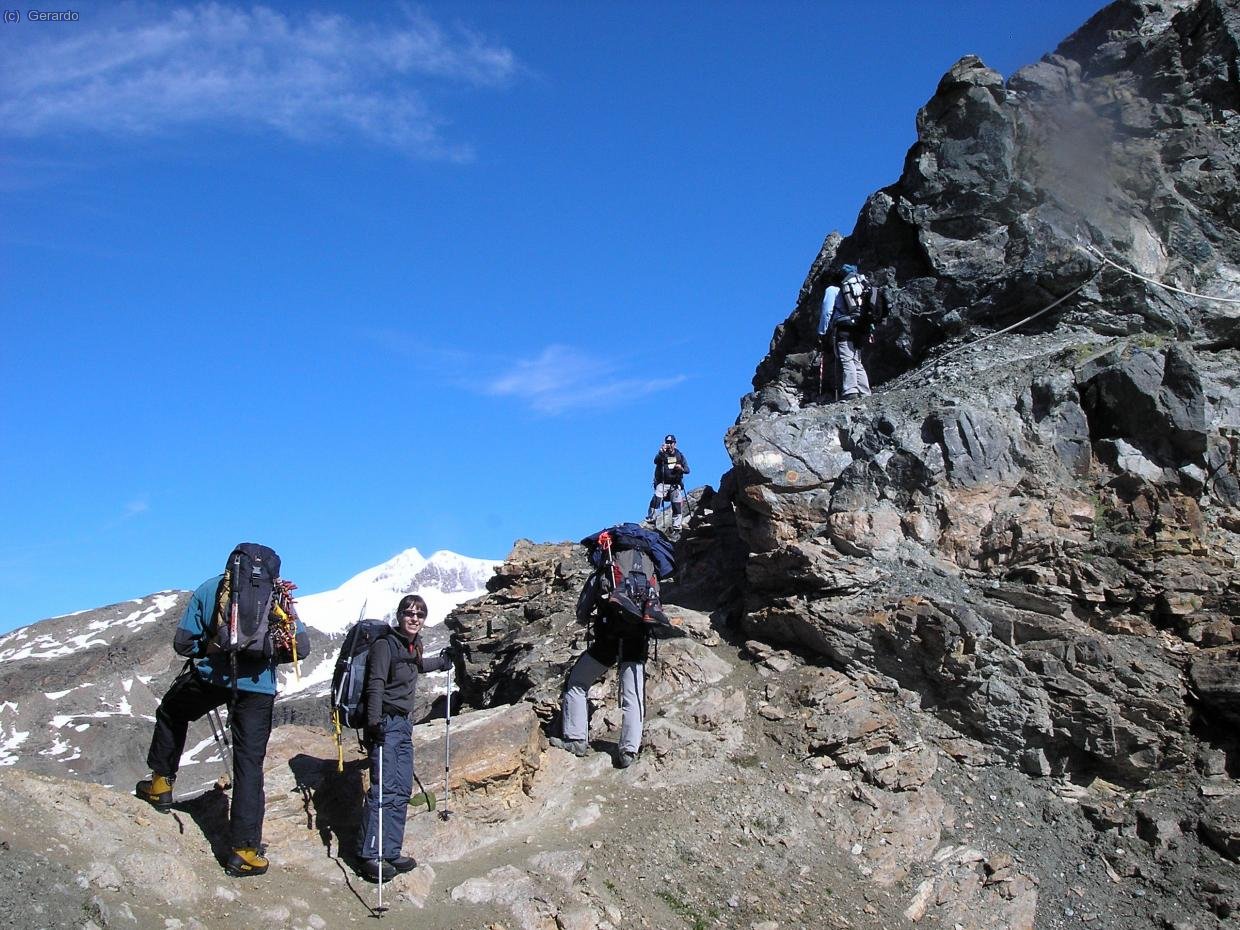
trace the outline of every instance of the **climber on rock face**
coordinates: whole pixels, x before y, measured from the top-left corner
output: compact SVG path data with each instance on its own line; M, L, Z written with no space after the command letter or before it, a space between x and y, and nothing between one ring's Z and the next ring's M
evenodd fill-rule
M829 286L825 292L818 330L821 351L825 354L829 346L835 363L836 399L851 400L871 393L868 376L861 357L861 347L872 344L874 328L880 314L881 294L858 269L856 265L844 264L841 270L838 285Z

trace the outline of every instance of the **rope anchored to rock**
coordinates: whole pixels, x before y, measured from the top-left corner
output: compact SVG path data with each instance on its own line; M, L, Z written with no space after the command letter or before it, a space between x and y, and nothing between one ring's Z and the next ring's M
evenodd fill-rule
M1157 287L1196 299L1208 300L1232 304L1240 304L1240 299L1214 296L1197 293L1158 281L1118 264L1092 245L1088 245L1084 247L1099 260L1125 274Z

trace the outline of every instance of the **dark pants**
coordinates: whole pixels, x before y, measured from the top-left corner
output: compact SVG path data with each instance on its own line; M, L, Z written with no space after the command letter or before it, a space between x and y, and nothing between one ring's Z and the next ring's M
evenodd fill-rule
M236 701L231 704L228 716L232 739L233 769L232 801L230 809L231 840L233 848L258 848L261 843L265 802L263 778L263 764L272 724L275 695L238 690ZM205 682L191 669L186 669L174 681L158 707L147 763L153 773L173 777L178 771L187 736L188 723L199 719L212 709L231 702L232 689Z
M411 739L412 723L407 716L386 715L384 719L384 736L382 745L370 749L370 786L365 797L359 837L358 856L362 859L393 859L401 855L409 800L412 795L413 765L413 752ZM379 844L380 819L382 822L382 851ZM382 804L380 804L380 786L382 786ZM382 759L382 779L379 773Z

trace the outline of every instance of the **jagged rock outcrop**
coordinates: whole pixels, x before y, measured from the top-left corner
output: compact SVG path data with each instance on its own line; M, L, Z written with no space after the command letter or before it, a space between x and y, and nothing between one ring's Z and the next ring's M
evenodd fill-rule
M789 319L779 326L729 437L737 535L748 548L745 628L751 636L802 644L844 668L873 669L919 695L922 706L1032 773L1066 773L1147 786L1160 772L1189 766L1213 744L1231 750L1236 694L1227 677L1240 611L1240 221L1240 76L1240 7L1234 2L1124 2L1107 7L1042 61L1004 81L975 57L959 60L918 115L918 137L898 182L870 197L850 237L828 236ZM873 399L830 405L814 394L814 327L823 289L844 261L858 262L887 285L892 310L879 327L871 370L884 385ZM1001 331L1076 291L1048 314Z

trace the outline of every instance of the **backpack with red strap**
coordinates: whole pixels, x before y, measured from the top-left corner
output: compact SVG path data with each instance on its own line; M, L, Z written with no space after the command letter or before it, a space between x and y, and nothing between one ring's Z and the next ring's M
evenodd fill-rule
M577 615L579 621L586 622L595 614L601 617L605 625L622 635L646 635L661 638L683 634L663 612L658 582L670 576L674 570L673 550L669 541L658 530L650 530L628 522L599 532L582 540L594 570L584 585L578 600Z

